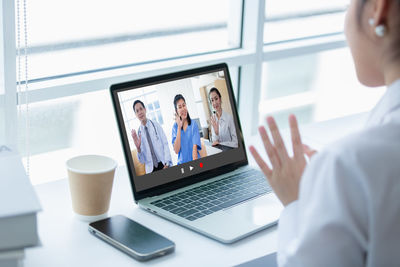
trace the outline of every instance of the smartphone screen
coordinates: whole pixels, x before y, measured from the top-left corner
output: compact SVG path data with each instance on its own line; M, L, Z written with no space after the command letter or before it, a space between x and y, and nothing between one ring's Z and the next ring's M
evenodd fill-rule
M152 258L164 255L174 251L175 245L172 241L160 235L146 227L122 215L118 215L89 224L89 231L96 236L135 258L141 261L148 260Z

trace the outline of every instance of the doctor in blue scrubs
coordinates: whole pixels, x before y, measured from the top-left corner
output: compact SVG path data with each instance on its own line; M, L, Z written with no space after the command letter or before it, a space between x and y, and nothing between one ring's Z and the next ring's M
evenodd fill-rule
M187 162L200 158L199 150L201 150L200 136L197 124L191 120L190 116L188 112L186 104L185 99L181 94L177 94L174 99L175 115L175 122L172 129L172 142L175 153L178 154L178 163L176 164L181 164Z

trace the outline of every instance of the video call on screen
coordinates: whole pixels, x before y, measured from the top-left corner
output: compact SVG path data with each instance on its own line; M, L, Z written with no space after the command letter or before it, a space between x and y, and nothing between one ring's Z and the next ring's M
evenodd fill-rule
M138 191L146 189L200 172L217 166L215 162L211 164L204 159L217 154L237 150L240 142L238 138L239 134L232 108L225 76L225 71L214 72L156 84L143 87L138 87L118 92L118 98L121 111L123 124L126 131L127 140L133 163L135 186Z

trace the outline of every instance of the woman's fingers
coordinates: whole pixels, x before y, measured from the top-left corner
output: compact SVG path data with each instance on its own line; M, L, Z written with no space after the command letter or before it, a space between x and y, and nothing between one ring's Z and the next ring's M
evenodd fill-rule
M303 157L303 147L302 145L300 133L298 128L298 124L296 118L292 113L289 117L289 122L291 134L292 143L293 149L294 157L298 158Z
M269 168L267 164L262 158L254 147L255 146L250 146L249 149L254 158L261 169L268 179L269 179L272 174L272 170Z
M288 154L285 147L284 143L279 132L279 130L274 119L273 118L269 116L268 118L267 116L267 121L274 143L274 145L281 161L281 162L286 160L288 158Z
M272 144L269 138L265 128L261 126L260 128L259 126L259 132L263 142L265 149L273 167L275 168L279 168L281 164L280 163L279 157L276 150Z
M304 144L302 145L304 154L306 154L309 159L317 153L317 150L311 149L308 145Z

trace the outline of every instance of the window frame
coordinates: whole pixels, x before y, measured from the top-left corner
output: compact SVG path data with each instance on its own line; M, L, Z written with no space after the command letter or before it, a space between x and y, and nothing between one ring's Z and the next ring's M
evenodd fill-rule
M240 36L235 33L236 38L240 38L241 44L239 48L225 51L219 51L198 55L190 55L177 58L161 60L155 62L141 63L128 67L91 73L45 81L38 81L29 84L29 103L54 99L107 89L115 83L189 69L222 62L226 62L229 66L238 68L238 83L235 93L237 99L239 113L242 123L245 137L256 133L259 111L258 107L262 83L262 70L264 62L336 49L347 46L343 33L338 33L326 36L317 36L300 40L288 41L271 44L264 44L265 0L236 0L236 4L242 4L242 22ZM5 101L6 115L5 125L7 141L16 143L17 104L23 104L25 99L25 92L21 93L18 98L21 102L17 103L16 76L15 44L15 11L14 0L3 0L1 12L3 18L2 21L0 50L4 56L0 60L3 70L5 89L5 95L0 97L0 101Z
M11 145L17 146L17 101L16 94L17 96L16 79L16 45L15 38L16 40L15 31L15 9L13 0L5 0L0 2L0 12L1 16L0 21L0 86L4 86L4 95L0 95L0 103L4 103L4 119L0 120L1 125L0 129L4 129L5 143Z

